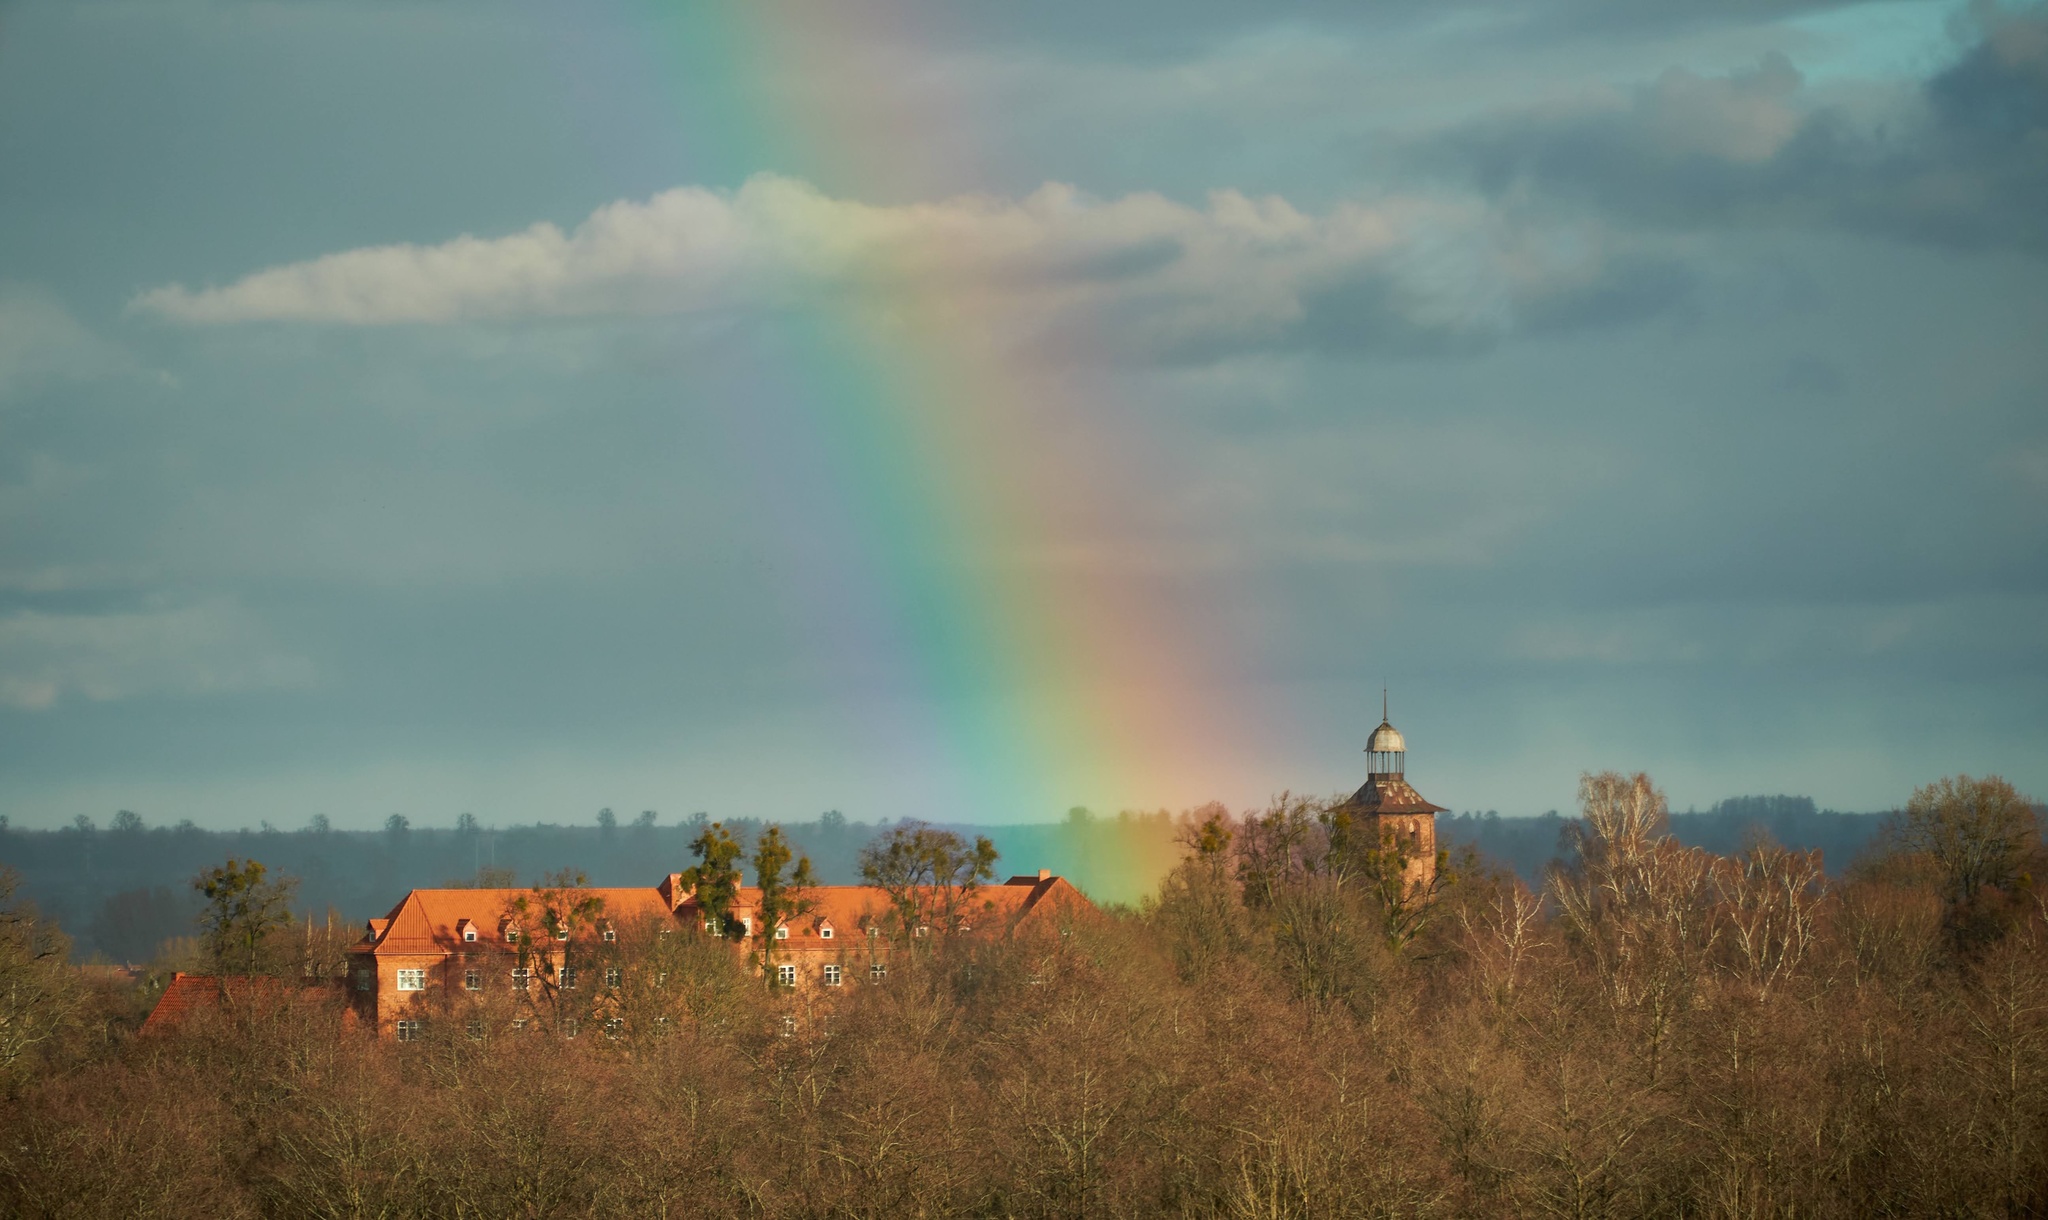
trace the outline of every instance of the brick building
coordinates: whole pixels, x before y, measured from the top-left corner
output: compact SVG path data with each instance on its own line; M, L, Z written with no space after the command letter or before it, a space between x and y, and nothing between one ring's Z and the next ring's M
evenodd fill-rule
M1398 849L1404 860L1404 889L1410 893L1427 890L1437 874L1436 814L1446 810L1422 798L1405 777L1405 740L1389 721L1383 700L1383 722L1370 736L1366 750L1369 761L1367 781L1351 798L1332 812L1349 814L1355 827L1372 843Z
M677 873L650 888L414 889L383 918L371 920L366 937L349 951L348 991L353 1012L381 1033L409 1041L435 1019L461 1019L473 1034L500 1026L522 1029L536 1022L573 1037L587 1028L613 1035L669 1020L659 988L683 952L708 940L704 909ZM886 979L891 954L899 952L896 911L884 889L861 886L819 886L804 891L810 909L772 928L761 926L759 889L742 888L730 915L742 932L729 951L759 969L764 955L777 983L811 1000ZM1085 896L1062 878L1043 872L977 888L965 896L953 920L958 934L999 937L1033 925L1053 927L1094 909ZM900 928L908 939L931 934L929 927Z

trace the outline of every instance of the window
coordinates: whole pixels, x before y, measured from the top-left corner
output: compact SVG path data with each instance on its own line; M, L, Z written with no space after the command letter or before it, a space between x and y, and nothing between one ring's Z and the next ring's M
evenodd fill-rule
M785 1016L783 1019L783 1031L782 1036L787 1037L793 1036L796 1030L796 1019L792 1016Z
M558 982L560 987L564 989L573 989L576 985L576 970L567 966L563 966L558 969Z
M878 936L880 931L877 925L869 925L866 929L866 933L870 938Z
M716 933L718 930L714 921L707 920L704 924L704 931L708 933Z
M483 1024L481 1020L472 1019L467 1022L466 1027L467 1036L474 1040L481 1040L483 1036Z
M658 972L655 978L654 983L656 987L664 987L667 975L666 972Z
M364 992L368 992L374 990L375 975L373 970L365 969L358 972L356 976L356 990Z
M528 1023L528 1018L524 1017L517 1017L511 1022L511 1027L515 1032L524 1030Z
M842 968L835 964L829 964L823 967L823 980L825 985L836 987L842 985Z
M794 986L796 981L796 968L794 964L783 964L777 966L777 983L784 986Z
M422 1025L420 1021L412 1019L402 1019L396 1022L395 1029L397 1041L408 1042L415 1040L420 1036Z
M604 983L607 988L618 988L622 982L622 969L618 967L607 967L604 972Z
M504 938L507 943L517 943L520 937L520 931L516 926L507 925L504 930Z
M607 925L602 932L602 940L606 942L617 942L617 937L616 929L613 926Z
M774 939L779 940L787 940L790 934L789 929L785 926L778 926L774 932Z
M828 925L822 925L819 929L819 934L822 939L832 939L834 936L834 929Z
M511 971L511 979L515 990L523 992L528 991L532 974L531 969L523 968L517 968Z
M465 990L472 991L480 991L482 986L482 975L480 971L472 969L465 972L464 983Z
M886 964L877 960L870 965L870 982L880 982L886 978Z
M424 991L425 979L425 969L398 969L396 973L396 990L401 991Z
M578 1019L574 1017L565 1017L561 1019L559 1028L564 1037L573 1038L577 1036L579 1029Z
M603 1029L607 1038L616 1039L623 1033L624 1025L623 1019L618 1017L611 1017L604 1021Z
M462 930L462 940L466 942L475 942L478 938L476 929L473 925L465 924Z
M559 941L568 941L570 934L570 928L565 924L563 924L556 929L555 938Z

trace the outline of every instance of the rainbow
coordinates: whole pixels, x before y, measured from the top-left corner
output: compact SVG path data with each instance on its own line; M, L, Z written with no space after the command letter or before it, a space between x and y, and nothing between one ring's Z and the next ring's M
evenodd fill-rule
M792 357L771 373L794 416L737 421L735 442L751 462L788 462L793 444L826 483L790 509L785 532L814 564L790 597L822 606L808 628L825 651L883 651L875 671L912 676L915 712L877 719L867 732L914 734L944 743L950 773L933 777L946 820L1049 822L1077 803L1108 810L1229 797L1278 725L1220 698L1217 668L1243 649L1210 623L1219 615L1161 565L1131 562L1130 530L1147 515L1147 489L1170 485L1142 438L1107 409L1085 370L1102 366L1077 338L1066 352L1021 354L989 341L1005 324L996 306L914 283L889 313L846 306L789 319L779 340ZM978 152L941 110L907 112L891 90L856 81L870 105L837 112L759 85L861 72L858 46L891 11L872 5L763 5L641 6L631 11L651 72L663 82L694 160L729 168L734 184L759 171L853 186L870 198L889 199L932 167L915 163L932 148L958 159ZM1088 870L1097 889L1127 895L1147 889L1171 860L1170 839L1151 833L1091 837L1129 845Z

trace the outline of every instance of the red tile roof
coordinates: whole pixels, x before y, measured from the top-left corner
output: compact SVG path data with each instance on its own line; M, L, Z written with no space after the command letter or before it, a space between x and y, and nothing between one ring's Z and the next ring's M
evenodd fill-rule
M383 920L370 920L370 932L357 950L401 955L453 952L465 947L459 930L466 920L478 928L479 944L505 945L502 928L518 899L534 897L529 889L414 889ZM891 909L887 893L881 888L864 886L815 886L804 892L811 909L790 921L789 947L824 947L839 939L861 935L869 924L880 921ZM1017 876L1002 884L978 886L963 909L963 920L970 928L987 931L1007 930L1042 911L1089 902L1065 880L1043 872L1037 877ZM701 919L699 906L672 874L661 886L644 888L582 888L573 892L602 902L598 923L572 929L572 939L582 941L597 937L604 922L619 925L653 916L693 924ZM760 906L760 890L744 886L738 893L733 914L751 920ZM542 935L537 912L525 919L527 935ZM670 895L681 893L682 906L671 909ZM835 935L827 939L822 933L828 925Z
M160 1033L176 1027L195 1013L217 1011L222 1004L289 1003L320 1003L332 1001L339 994L336 985L325 982L304 983L269 977L216 976L175 972L138 1032L143 1035Z

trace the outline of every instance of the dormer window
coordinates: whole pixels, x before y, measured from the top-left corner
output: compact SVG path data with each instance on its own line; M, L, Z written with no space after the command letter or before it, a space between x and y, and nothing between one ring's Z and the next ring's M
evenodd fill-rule
M602 931L602 940L606 942L616 942L618 938L616 930L614 926L607 924Z
M774 939L779 940L787 940L789 937L789 929L785 926L777 926L774 932Z
M555 938L559 941L566 941L569 939L570 931L567 925L563 924L556 929Z
M474 943L479 939L476 927L471 921L466 918L458 921L458 931L461 940L467 943Z
M831 925L827 924L821 924L818 929L818 934L821 939L833 939L835 934Z
M517 943L520 938L520 929L508 921L503 927L503 938L508 943Z

